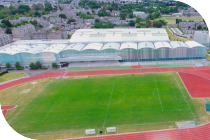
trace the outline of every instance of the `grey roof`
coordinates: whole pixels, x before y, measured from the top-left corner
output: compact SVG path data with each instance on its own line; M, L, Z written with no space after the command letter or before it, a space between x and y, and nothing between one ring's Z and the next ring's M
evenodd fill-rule
M169 41L168 35L165 29L161 28L143 28L139 29L80 29L75 32L72 36L70 40L71 43L80 42L91 43L96 42L100 43L101 42L108 42L106 43L115 42L130 42L149 41Z

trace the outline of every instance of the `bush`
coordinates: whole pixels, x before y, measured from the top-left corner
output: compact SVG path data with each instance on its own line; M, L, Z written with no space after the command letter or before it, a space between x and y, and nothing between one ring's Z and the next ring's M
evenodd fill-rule
M47 70L49 68L42 68L43 70Z
M6 73L8 73L8 70L2 72L1 71L0 76Z
M19 68L16 70L24 70L24 68Z

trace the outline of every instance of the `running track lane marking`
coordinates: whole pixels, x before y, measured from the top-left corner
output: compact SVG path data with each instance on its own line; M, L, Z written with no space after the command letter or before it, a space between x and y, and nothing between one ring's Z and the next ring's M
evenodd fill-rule
M36 93L36 96L30 101L28 103L15 117L9 122L9 124L23 111L26 107L27 105L28 107L29 103L31 103L31 102L34 98L38 96L38 94L40 94L49 84L50 82L51 84L52 79L46 86L45 84L45 87L41 90L40 91L37 95Z
M112 89L112 91L110 97L110 98L107 110L104 122L103 126L104 128L105 124L108 112L110 104L113 91L115 84L116 79L115 78L114 83Z

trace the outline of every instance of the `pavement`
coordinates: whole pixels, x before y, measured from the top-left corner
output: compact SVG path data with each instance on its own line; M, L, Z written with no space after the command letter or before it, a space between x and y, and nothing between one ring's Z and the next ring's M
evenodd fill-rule
M67 69L63 68L61 69L59 68L57 69L53 69L41 70L43 69L37 70L13 70L8 72L11 73L22 72L26 74L30 77L32 76L41 75L45 73L54 72L63 72Z

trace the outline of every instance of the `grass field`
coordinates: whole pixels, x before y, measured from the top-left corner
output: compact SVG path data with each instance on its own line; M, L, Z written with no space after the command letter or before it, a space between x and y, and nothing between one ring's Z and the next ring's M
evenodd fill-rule
M7 73L1 76L0 77L0 82L2 82L10 80L21 77L28 76L24 73L20 73L16 72L18 73Z
M194 116L198 115L202 116L206 115L203 106L203 102L198 99L191 99L188 94L177 73L169 73L139 74L120 75L100 76L78 77L72 77L65 79L57 79L53 78L36 81L39 83L33 85L29 82L3 91L0 94L0 100L2 105L18 104L18 108L8 111L6 118L9 124L19 133L31 138L44 138L49 139L54 138L60 138L79 137L83 136L85 129L90 129L103 130L107 127L115 126L119 129L118 133L152 130L174 128L176 128L175 122L195 120L193 121L201 121Z
M167 21L165 22L169 22L166 24L176 24L176 19L179 18L177 19L182 19L182 21L187 20L185 21L194 20L195 22L199 22L204 20L203 19L202 17L160 17L153 20L156 21L161 19Z

